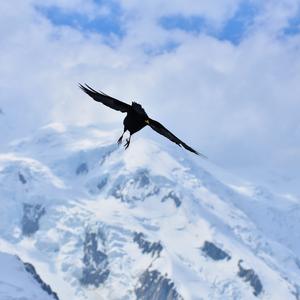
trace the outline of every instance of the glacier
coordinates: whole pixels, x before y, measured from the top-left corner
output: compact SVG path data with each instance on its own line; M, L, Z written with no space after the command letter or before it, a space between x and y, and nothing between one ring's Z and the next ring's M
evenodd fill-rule
M1 299L96 299L142 299L149 300L180 299L300 299L300 200L273 192L264 186L258 186L229 175L208 161L196 159L175 145L162 146L147 138L134 137L130 148L125 151L115 143L116 134L92 126L80 127L67 127L61 124L54 123L37 130L34 134L14 141L0 150L0 262L6 266L0 269L0 291ZM53 293L46 294L36 278L40 279ZM38 277L27 272L34 269ZM30 293L42 294L35 298Z

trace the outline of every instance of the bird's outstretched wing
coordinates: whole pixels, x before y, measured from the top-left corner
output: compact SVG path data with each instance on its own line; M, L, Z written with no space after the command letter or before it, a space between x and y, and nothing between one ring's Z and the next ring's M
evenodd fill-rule
M149 118L149 123L148 123L151 128L160 134L164 136L170 140L178 145L183 147L188 150L198 155L203 157L204 158L208 158L195 150L186 144L178 138L160 123L157 121Z
M107 95L104 93L100 91L98 92L86 84L84 86L80 84L79 85L79 86L82 90L96 101L101 103L115 110L117 110L123 112L128 112L130 109L131 111L131 106L126 103L123 102Z

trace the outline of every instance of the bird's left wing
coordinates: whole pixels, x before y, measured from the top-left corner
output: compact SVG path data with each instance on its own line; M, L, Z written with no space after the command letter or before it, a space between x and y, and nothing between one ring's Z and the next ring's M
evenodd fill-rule
M183 147L188 150L198 155L203 157L204 158L208 158L195 150L186 144L178 138L160 123L157 121L149 118L147 123L148 123L151 128L160 134L164 136L170 140L178 145Z
M82 90L96 101L101 103L115 110L117 110L123 112L128 112L130 109L131 111L131 105L128 105L128 104L107 95L102 92L98 92L86 84L84 86L80 84L79 85L79 86Z

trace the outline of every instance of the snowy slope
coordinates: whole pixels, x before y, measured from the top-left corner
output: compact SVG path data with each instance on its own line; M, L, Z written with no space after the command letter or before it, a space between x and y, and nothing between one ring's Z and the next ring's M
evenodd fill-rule
M273 194L264 188L242 183L216 171L216 167L204 161L195 162L190 154L171 144L168 149L163 149L153 141L134 137L130 148L125 151L115 145L116 135L93 128L66 128L58 123L40 129L35 135L13 143L7 152L0 154L0 250L16 254L24 261L32 263L41 277L57 294L60 300L77 299L281 299L298 299L300 292L300 248L299 235L300 203L298 199Z
M35 271L35 270L30 264L26 263L25 264L16 256L11 255L7 253L0 252L0 263L1 267L0 278L0 300L14 300L18 299L27 300L37 299L42 300L53 300L58 299L56 294L45 283L41 281L39 275Z

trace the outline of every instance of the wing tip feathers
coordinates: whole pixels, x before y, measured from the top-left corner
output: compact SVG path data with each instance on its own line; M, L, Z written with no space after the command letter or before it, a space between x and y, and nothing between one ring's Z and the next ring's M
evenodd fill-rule
M189 146L185 144L179 144L179 146L184 148L189 151L203 158L204 159L208 159L208 157L207 157L201 153L195 150Z
M79 88L81 88L84 92L88 94L92 93L95 94L100 94L104 96L108 96L108 95L101 91L97 91L87 84L86 83L83 85L80 83L78 83Z

